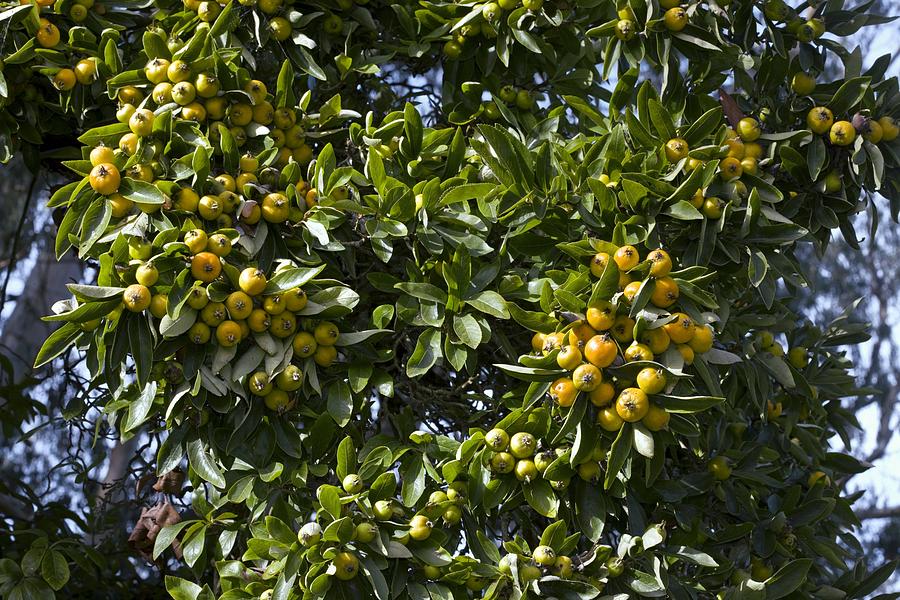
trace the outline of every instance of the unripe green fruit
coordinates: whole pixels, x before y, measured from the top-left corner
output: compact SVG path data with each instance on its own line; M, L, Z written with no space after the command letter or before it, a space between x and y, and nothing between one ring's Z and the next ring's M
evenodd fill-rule
M556 554L552 548L546 545L542 545L535 548L532 555L535 562L536 562L540 565L550 567L556 562Z
M500 452L504 451L508 448L510 441L510 437L504 430L495 428L489 431L485 436L485 441L489 448L496 452Z
M373 524L368 522L358 523L355 529L355 540L361 543L369 543L374 540L378 533L378 528Z
M513 435L509 444L511 454L518 459L527 458L533 456L536 448L537 442L532 434L525 432L520 432Z
M304 525L298 533L298 540L303 546L308 547L316 545L321 540L322 530L318 523L312 522Z
M386 521L391 519L394 513L392 503L387 500L379 500L374 504L373 509L375 516L378 520Z
M345 491L350 494L356 494L362 491L364 487L364 484L361 478L356 474L349 474L342 480L342 486Z

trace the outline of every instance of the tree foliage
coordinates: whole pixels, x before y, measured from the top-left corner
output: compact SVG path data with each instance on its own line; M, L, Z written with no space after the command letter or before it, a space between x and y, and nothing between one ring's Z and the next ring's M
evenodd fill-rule
M859 396L843 346L867 339L849 312L816 327L791 310L791 301L810 280L796 252L808 244L823 249L836 229L854 245L852 218L878 190L898 212L897 80L885 78L888 55L863 71L862 53L842 46L840 37L890 20L837 0L793 7L778 0L688 4L543 0L472 2L126 2L61 1L8 7L3 13L0 137L4 158L19 150L33 169L65 167L73 176L48 201L59 217L55 251L96 265L96 280L74 285L46 319L61 322L35 358L37 367L76 353L81 359L91 406L79 397L66 407L66 419L78 419L97 406L122 440L140 439L154 458L136 478L156 477L161 503L145 511L132 536L136 550L170 570L164 585L172 598L595 598L599 597L860 598L874 591L897 565L868 566L850 529L859 523L839 481L867 466L829 446L859 425L840 399ZM95 574L104 561L92 547L61 536L20 532L0 566L0 595L49 598L68 584L72 567ZM842 79L816 81L833 60L844 66ZM190 493L180 516L169 501Z

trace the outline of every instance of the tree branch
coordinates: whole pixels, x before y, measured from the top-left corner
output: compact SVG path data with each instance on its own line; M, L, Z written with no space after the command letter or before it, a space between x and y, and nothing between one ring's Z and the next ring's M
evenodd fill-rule
M891 518L900 516L900 506L892 506L890 507L872 508L860 510L861 511L856 512L856 516L861 520L887 518Z

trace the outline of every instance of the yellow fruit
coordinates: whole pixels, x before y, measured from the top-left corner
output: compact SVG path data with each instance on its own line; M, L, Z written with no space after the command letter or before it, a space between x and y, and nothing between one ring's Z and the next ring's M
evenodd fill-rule
M302 358L307 358L314 355L317 349L317 344L314 337L308 332L303 331L297 334L294 338L292 344L295 355L296 355Z
M679 288L676 282L671 277L665 276L657 279L650 300L653 305L662 308L669 308L679 299Z
M259 333L264 331L268 331L271 325L271 317L266 311L260 308L254 308L251 312L247 319L248 328L252 331Z
M712 347L714 339L714 334L712 328L708 325L695 326L693 337L686 344L696 353L700 353L700 354L708 352Z
M888 116L883 116L877 120L882 130L882 141L890 142L897 138L900 133L900 129L892 117Z
M712 474L714 478L720 481L727 480L731 475L732 470L728 460L722 456L717 456L709 461L707 466L708 470Z
M61 91L67 91L71 90L75 87L77 80L75 72L72 69L64 68L58 71L52 78L52 83L55 88Z
M637 265L640 261L639 253L633 246L627 245L619 248L614 255L614 259L618 267L622 271L628 271Z
M635 320L625 315L619 315L615 320L611 332L616 341L622 344L630 343L633 339L633 332L635 324Z
M191 270L192 276L196 279L207 283L212 281L218 277L222 269L221 259L213 253L204 251L193 256L191 262Z
M670 272L672 268L672 263L671 258L665 250L661 249L658 249L651 251L647 257L651 264L650 269L650 275L657 278L666 277Z
M561 348L557 356L557 363L560 368L572 371L582 363L582 356L581 352L577 346L572 344L567 344Z
M586 314L586 318L590 326L597 331L604 331L612 328L615 321L615 309L611 303L605 301L595 306L589 307Z
M665 409L654 404L651 404L646 415L645 415L641 421L646 428L651 431L660 431L668 426L670 418L670 413Z
M623 418L619 415L615 406L607 406L598 410L597 422L603 429L610 432L614 432L620 430L624 423Z
M560 378L553 382L549 391L549 395L554 402L561 407L569 407L573 404L578 392L571 378Z
M800 95L808 95L812 93L816 86L816 79L808 74L802 72L798 72L793 77L791 81L791 86L794 92Z
M831 126L829 134L829 139L831 143L837 146L847 146L852 144L856 138L856 131L851 123L847 121L837 121Z
M618 414L625 422L635 422L641 420L647 413L649 409L649 401L645 392L638 388L625 388L619 395L616 401L615 407Z
M813 487L820 482L827 487L830 483L830 478L822 471L818 470L811 473L808 478L807 483L809 487Z
M598 407L608 406L615 396L615 389L611 382L603 381L589 393L589 397L592 404Z
M216 327L215 335L219 345L227 348L237 345L241 339L241 328L235 321L225 320Z
M248 267L241 272L239 278L239 286L244 293L254 296L261 294L267 285L267 281L265 273L261 270L253 267Z
M834 122L832 113L827 107L815 107L807 113L806 119L808 127L815 133L820 135L829 131Z
M251 297L246 293L242 291L234 291L226 299L225 304L230 317L235 320L243 320L249 318L253 310L253 303Z
M686 11L680 7L675 7L667 10L664 15L664 23L666 28L674 32L679 32L685 28L688 22L688 16Z
M149 311L154 318L161 319L167 314L167 305L168 299L166 294L158 294L153 296L152 296L149 308Z
M758 121L753 118L747 117L740 120L737 126L737 132L743 141L748 142L755 142L761 135L761 129Z
M136 271L135 276L137 283L148 287L155 285L159 278L159 270L151 263L145 263L140 265Z
M335 324L327 321L324 321L317 326L313 332L316 343L321 346L333 346L337 341L339 337L339 330Z
M102 163L93 167L89 176L89 181L92 188L98 193L102 195L108 195L112 194L118 190L121 180L121 176L118 169L112 163Z
M743 168L741 162L737 159L733 157L727 157L721 161L719 165L720 173L721 178L725 181L731 181L740 178L743 173Z
M670 339L662 327L653 329L647 329L641 332L640 343L648 347L654 355L659 355L665 352L670 345Z
M602 375L599 369L595 366L591 364L582 364L575 369L572 376L573 383L576 389L580 391L590 392L598 387L601 383Z
M607 333L601 333L591 338L585 346L584 353L584 358L593 365L599 368L605 368L612 364L618 352L618 347L612 337Z
M665 145L665 153L668 160L673 163L677 162L687 157L689 152L689 145L683 138L674 138L667 141Z
M663 326L670 339L677 344L685 344L693 338L695 331L695 327L692 319L687 315L683 313L674 313L675 319L671 322Z
M340 552L333 558L332 563L335 568L335 575L339 580L346 581L353 579L357 574L359 566L359 562L356 556L349 552Z
M314 353L313 357L316 364L324 368L331 366L337 358L337 349L333 346L319 346Z
M879 143L883 137L883 131L881 125L876 121L871 119L867 120L863 134L864 139L869 142L875 144Z
M134 284L127 287L123 294L123 302L126 308L132 312L141 312L149 308L151 301L151 295L150 291L146 286L139 284Z
M60 33L58 28L46 18L39 18L39 26L36 34L36 38L39 45L44 48L50 48L56 46L60 41Z
M660 369L648 367L641 370L636 377L636 382L640 390L649 395L658 394L662 392L666 386L666 380L665 373Z
M640 361L649 361L653 359L653 354L649 347L639 343L634 342L625 350L624 355L625 360L629 362Z
M593 256L590 263L590 271L592 275L599 278L605 270L609 260L609 254L601 251Z

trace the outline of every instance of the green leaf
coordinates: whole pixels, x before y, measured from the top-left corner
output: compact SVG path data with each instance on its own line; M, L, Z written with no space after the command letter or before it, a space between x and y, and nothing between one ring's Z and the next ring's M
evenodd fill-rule
M339 426L344 427L349 421L353 413L353 397L348 384L345 382L337 382L326 387L323 394L327 401L327 406L328 412Z
M70 577L70 571L68 563L63 554L54 549L50 549L45 553L41 563L41 573L42 577L53 590L59 591L68 581Z
M339 480L343 480L347 475L355 473L358 466L355 447L351 436L346 436L341 442L338 447L337 454L337 461L336 474Z
M419 299L437 303L446 306L448 298L446 292L434 285L426 283L404 282L395 284L395 288L405 292L411 296Z
M406 455L400 469L400 475L402 483L401 490L401 496L404 504L409 507L415 506L419 499L425 491L425 468L423 455L418 453L412 453Z
M724 398L720 397L706 396L676 396L661 394L656 396L661 402L664 408L670 412L675 413L691 413L704 411L723 402Z
M870 81L870 77L856 77L845 81L837 91L827 105L836 116L848 112L860 102L867 91Z
M654 98L650 98L648 102L648 106L652 123L660 138L666 141L676 137L677 133L673 122L669 112L659 101Z
M202 441L197 439L188 442L187 446L189 462L192 469L202 478L218 488L224 488L226 484L224 477L221 471L214 461L207 452Z
M482 292L471 298L465 300L466 303L479 311L492 316L503 319L510 319L510 313L507 307L507 303L499 293L490 290Z
M317 497L322 508L327 512L335 519L341 518L341 509L340 492L337 487L330 485L322 485L317 490Z
M593 287L590 299L589 298L588 307L595 307L606 301L610 301L618 290L619 274L618 267L613 259L609 259L602 274Z
M421 116L413 103L407 103L404 108L404 130L405 138L409 144L407 156L411 158L417 157L421 151L423 138L423 126Z
M118 190L121 195L128 199L140 204L155 205L163 205L167 197L154 185L146 182L125 177L123 178Z
M553 317L545 313L532 311L526 311L513 302L508 302L506 305L510 314L515 321L527 329L538 332L545 333L554 333L559 326L559 321Z
M126 418L122 426L123 432L128 432L140 426L144 421L149 413L156 395L157 385L156 381L150 381L145 385L135 401L129 404Z
M777 600L785 597L789 595L799 588L805 582L807 574L813 562L812 559L803 558L794 560L786 564L768 579L764 582L765 586L766 600Z
M324 264L317 267L294 267L285 269L278 272L273 278L268 281L263 293L265 295L270 295L289 290L294 288L303 286L318 275L326 268Z
M544 479L537 479L529 483L522 484L522 489L527 502L535 511L544 516L550 518L556 518L559 505L559 500L556 496L549 482Z
M482 341L482 330L477 321L473 316L469 314L454 316L453 323L453 329L459 339L467 346L474 349L477 348Z
M428 328L419 336L414 350L407 362L406 370L409 377L418 377L428 372L442 355L441 346L441 333L439 329L432 328Z
M154 561L168 548L177 537L180 532L188 525L195 521L183 521L172 525L168 525L164 527L159 531L155 540L152 557Z
M78 325L74 323L66 323L51 334L44 343L38 353L35 359L34 368L36 369L48 363L66 351L81 335L82 331Z
M512 377L526 381L551 381L565 375L567 372L561 369L548 369L527 367L519 365L507 364L495 364L493 365Z
M165 584L166 590L174 600L196 600L203 589L200 586L194 583L178 577L167 575L165 578Z
M874 592L897 571L900 561L894 560L888 562L869 574L866 578L853 588L849 590L848 600L858 598L862 598Z
M604 489L610 489L629 456L631 452L633 439L632 428L631 423L626 423L620 430L610 450L604 484Z

